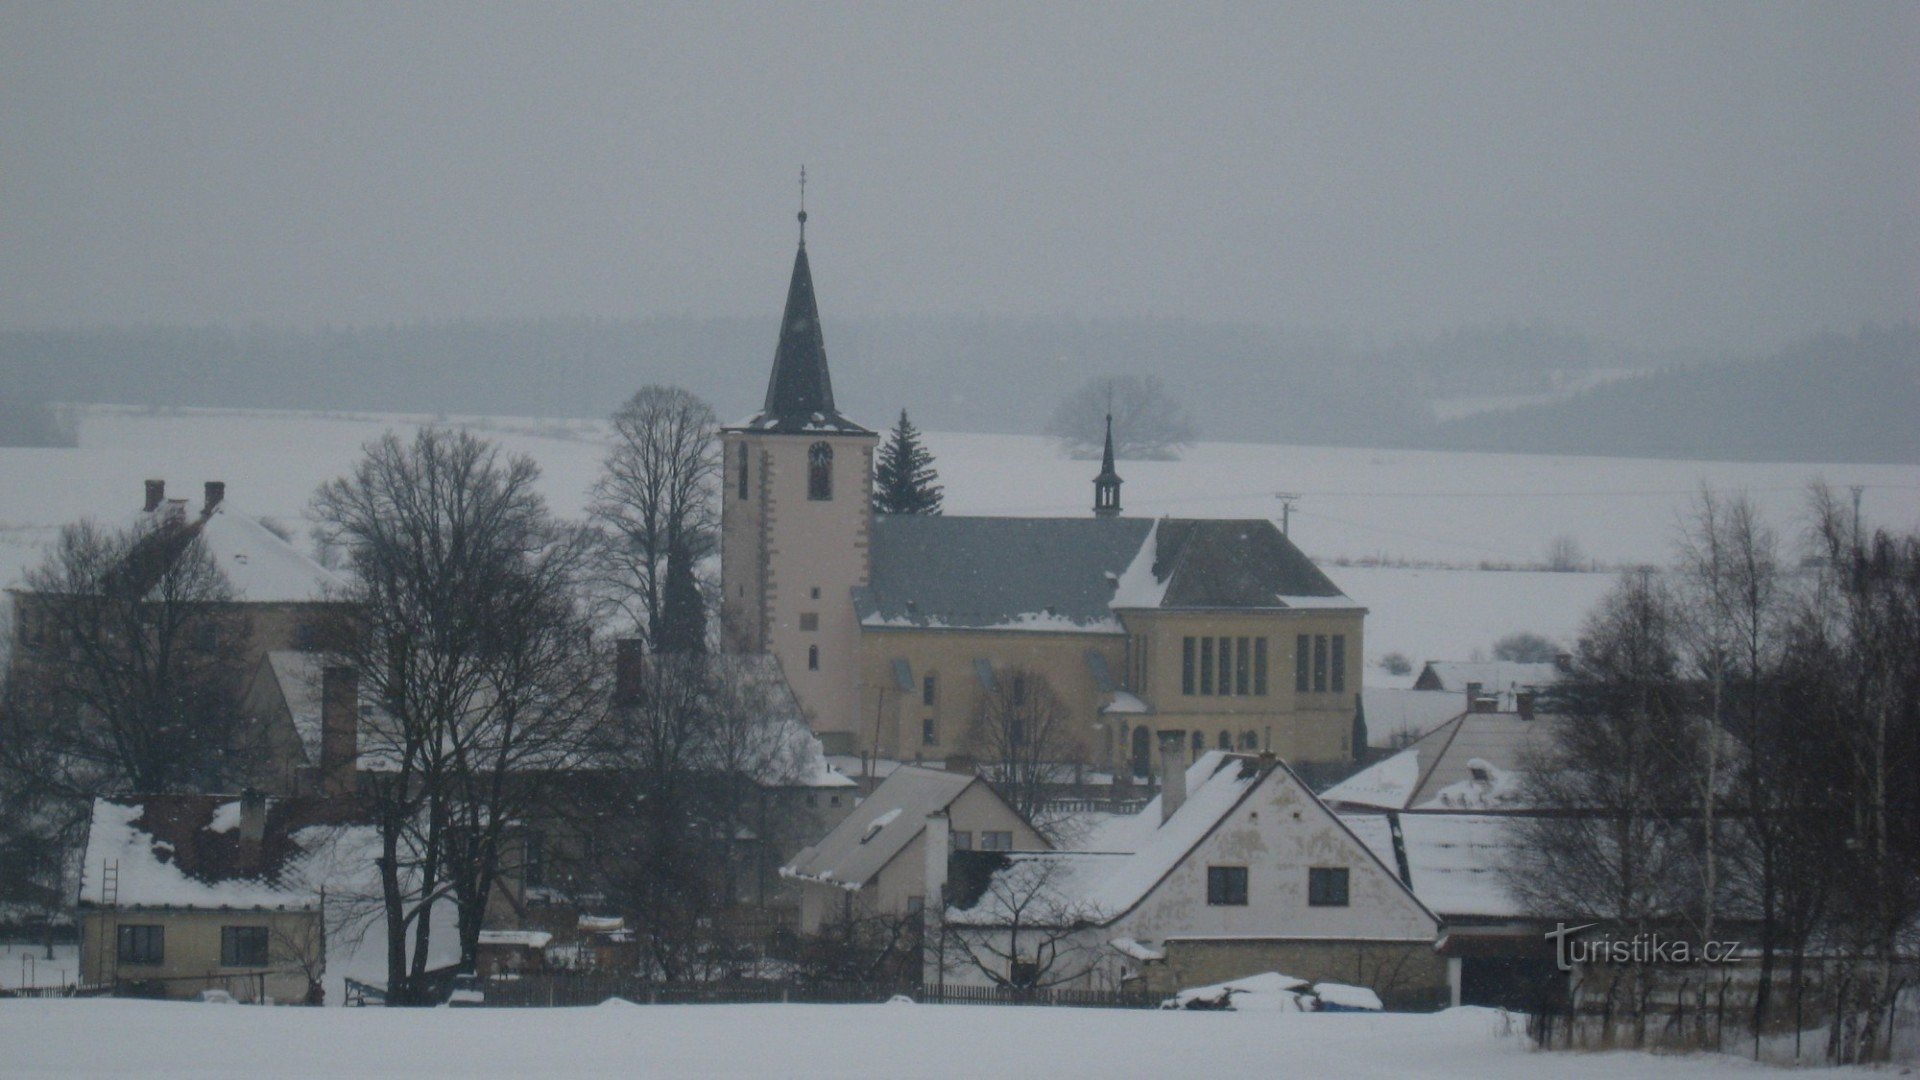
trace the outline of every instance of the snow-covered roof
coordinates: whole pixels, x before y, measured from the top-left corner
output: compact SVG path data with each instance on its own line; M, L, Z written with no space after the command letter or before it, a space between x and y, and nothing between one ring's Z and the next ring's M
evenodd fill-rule
M1408 813L1399 815L1412 892L1428 907L1444 918L1479 917L1516 917L1527 913L1506 888L1503 869L1514 847L1511 829L1515 818L1510 815ZM1389 821L1384 813L1341 813L1341 820L1389 867L1397 866Z
M477 944L481 946L510 947L519 947L543 949L552 941L553 934L547 931L531 930L493 930L483 929L479 931Z
M946 808L970 785L981 782L975 776L913 766L900 766L870 795L817 844L802 850L780 873L786 877L823 883L858 890L924 830L926 815Z
M1381 687L1369 682L1361 691L1369 744L1374 747L1403 746L1466 711L1466 704L1463 698L1450 694L1420 691L1402 687Z
M1508 661L1428 661L1415 682L1416 689L1464 693L1469 683L1477 683L1488 695L1553 686L1564 676L1557 664L1551 662L1531 663Z
M241 836L241 798L230 795L167 795L95 799L82 870L81 904L127 907L312 909L318 907L321 888L339 880L364 884L377 846L371 827L360 823L353 806L336 799L267 799L262 839L253 843Z
M1263 519L1232 520L1097 518L1011 518L877 514L870 539L871 582L854 590L862 626L875 629L989 629L1115 634L1123 632L1117 613L1142 609L1360 609L1271 523Z
M251 517L234 512L224 499L204 520L200 534L215 562L223 570L242 601L265 603L322 601L329 590L340 589L345 583L343 579L304 554Z
M1519 780L1530 755L1546 750L1563 717L1536 714L1531 720L1511 713L1462 713L1398 752L1320 793L1323 800L1333 806L1385 809L1521 809Z

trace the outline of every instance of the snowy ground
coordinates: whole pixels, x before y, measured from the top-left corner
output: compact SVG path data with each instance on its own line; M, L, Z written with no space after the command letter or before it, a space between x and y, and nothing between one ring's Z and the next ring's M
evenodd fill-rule
M0 989L10 989L72 985L77 982L78 955L77 946L70 944L53 945L51 959L45 946L32 944L0 943Z
M1534 1053L1498 1012L1466 1008L1433 1015L1208 1013L973 1006L640 1006L617 1002L593 1008L540 1010L312 1010L94 1000L90 1001L0 1001L0 1071L9 1076L290 1077L488 1076L997 1077L1267 1076L1476 1078L1591 1077L1681 1078L1756 1075L1756 1066L1729 1057Z
M1538 563L1555 536L1574 536L1588 557L1610 565L1667 561L1683 509L1703 484L1750 493L1786 533L1798 529L1810 479L1863 487L1867 519L1902 528L1920 527L1920 467L1739 464L1202 443L1175 462L1123 462L1123 504L1131 515L1278 517L1277 492L1298 493L1291 534L1350 594L1370 606L1365 652L1370 661L1397 651L1414 661L1464 658L1513 630L1529 630L1569 642L1589 605L1611 584L1612 575L1342 566L1339 561L1400 561L1458 566ZM63 521L137 509L143 479L165 477L170 495L198 500L201 481L225 480L233 508L277 520L305 540L305 507L314 487L348 469L362 444L390 428L410 430L428 417L227 410L150 410L97 406L82 412L78 450L0 449L0 584L10 583ZM929 433L951 513L1038 515L1088 513L1094 463L1067 458L1039 437ZM579 514L604 452L600 422L464 417L477 429L541 463L548 500L563 514ZM1406 685L1371 668L1369 685Z

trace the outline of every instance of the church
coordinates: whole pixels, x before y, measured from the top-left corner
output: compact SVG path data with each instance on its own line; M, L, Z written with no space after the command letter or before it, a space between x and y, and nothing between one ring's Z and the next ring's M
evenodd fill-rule
M1191 749L1269 750L1295 764L1352 760L1365 748L1352 744L1362 673L1364 608L1348 597L1269 521L1127 517L1123 514L1110 430L1092 505L1085 517L1024 518L878 514L871 507L877 434L836 409L800 212L801 233L764 405L750 420L723 428L722 633L730 650L773 654L828 751L902 760L961 758L976 755L975 717L1005 679L1044 679L1067 709L1079 760L1096 769L1145 775L1161 733L1191 741Z

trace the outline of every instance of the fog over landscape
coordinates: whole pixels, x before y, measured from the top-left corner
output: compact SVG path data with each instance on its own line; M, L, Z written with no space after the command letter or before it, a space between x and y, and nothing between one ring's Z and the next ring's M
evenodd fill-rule
M848 407L878 417L906 405L943 430L1037 433L1055 402L1087 377L1159 371L1207 437L1280 442L1816 462L1920 460L1902 418L1920 408L1913 301L1920 292L1919 16L1906 4L1350 10L1337 4L1090 11L986 4L940 11L841 6L735 9L173 6L0 5L0 147L0 385L13 408L40 401L599 416L643 381L682 383L718 403L750 401L771 343L804 161L826 329ZM1528 411L1494 425L1472 417L1505 407ZM1675 367L1680 383L1621 378Z

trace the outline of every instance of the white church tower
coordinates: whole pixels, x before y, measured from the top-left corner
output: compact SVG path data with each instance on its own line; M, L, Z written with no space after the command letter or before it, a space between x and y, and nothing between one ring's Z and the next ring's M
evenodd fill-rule
M852 590L868 583L873 455L879 436L836 411L804 237L806 211L799 213L800 239L763 410L744 423L722 429L725 469L722 521L722 629L729 648L774 654L816 731L830 744L848 742L859 729L857 688L859 631Z

